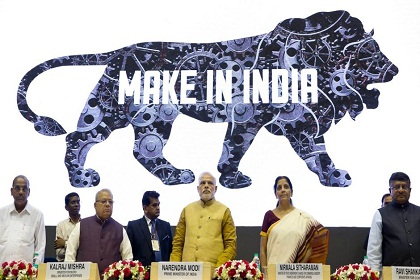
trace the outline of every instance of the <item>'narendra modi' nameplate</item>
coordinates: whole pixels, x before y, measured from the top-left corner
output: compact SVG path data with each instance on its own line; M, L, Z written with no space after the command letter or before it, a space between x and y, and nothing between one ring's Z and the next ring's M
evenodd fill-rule
M203 263L199 262L159 262L158 267L158 279L161 280L183 279L194 280L202 280L203 274Z
M90 279L90 270L91 262L53 262L51 263L47 263L46 274L46 279Z
M322 264L308 263L288 263L286 264L276 264L276 280L294 280L298 279L313 280L322 280L323 276L322 272Z
M420 267L409 267L395 266L391 266L392 274L392 280L420 280Z

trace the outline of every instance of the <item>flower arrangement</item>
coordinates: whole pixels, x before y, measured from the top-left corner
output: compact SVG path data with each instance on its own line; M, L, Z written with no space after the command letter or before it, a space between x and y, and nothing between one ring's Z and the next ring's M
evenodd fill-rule
M359 264L355 263L357 264L351 264L343 266L336 270L335 273L331 274L331 280L349 280L347 279L356 280L379 280L379 272L373 270L367 265Z
M104 280L110 279L111 280L115 280L119 279L120 280L124 279L141 280L145 280L149 279L149 268L143 266L141 262L138 261L122 260L118 262L115 262L107 267L104 272Z
M228 261L222 265L215 269L214 280L263 280L263 275L255 262L249 262L245 260L231 260L233 261Z
M1 265L0 270L0 280L35 280L37 276L37 270L36 268L32 266L32 264L27 262L23 260L19 260L17 261L5 262Z

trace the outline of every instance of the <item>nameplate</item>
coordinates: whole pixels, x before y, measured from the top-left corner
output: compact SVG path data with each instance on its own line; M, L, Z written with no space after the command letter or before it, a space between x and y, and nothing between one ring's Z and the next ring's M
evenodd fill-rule
M90 274L91 262L52 262L46 264L46 279L90 279Z
M322 264L310 263L288 263L286 264L276 264L276 270L275 274L276 276L275 280L294 280L298 279L313 280L323 280L323 273Z
M203 262L158 262L158 279L161 280L183 279L194 280L202 280L203 274Z
M395 266L391 266L392 274L392 280L420 280L420 267L409 267Z

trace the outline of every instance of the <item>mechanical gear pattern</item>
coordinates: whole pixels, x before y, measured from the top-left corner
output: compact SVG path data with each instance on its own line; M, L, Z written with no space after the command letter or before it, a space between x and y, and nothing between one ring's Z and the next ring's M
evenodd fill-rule
M70 182L75 187L91 187L99 184L100 176L95 170L84 166L86 158L91 147L107 139L114 130L131 125L135 133L133 155L141 165L167 185L189 184L195 180L194 173L188 169L177 169L163 155L163 150L170 136L172 125L178 115L183 114L204 122L220 123L227 122L228 126L222 145L223 149L218 165L220 183L227 188L243 188L252 184L252 180L239 170L240 163L261 128L265 128L274 135L281 135L287 138L296 153L319 178L320 183L326 186L345 187L351 185L351 178L347 171L336 168L326 150L323 136L330 128L333 123L337 123L348 113L354 120L365 108L372 109L377 108L379 93L377 89L366 89L370 84L388 82L398 73L398 68L381 52L372 32L364 32L362 22L345 11L318 12L306 18L292 18L280 22L273 31L265 34L220 42L206 43L143 42L106 53L74 55L52 59L36 66L24 76L18 88L17 101L19 110L23 117L34 124L35 130L44 135L53 136L67 133L53 118L36 115L27 104L27 93L30 83L40 74L55 67L77 65L106 65L105 72L88 97L77 124L77 130L67 135L66 140L67 146L65 160ZM265 69L286 69L290 75L288 81L279 81L279 92L286 82L290 101L291 94L291 71L309 69L317 69L318 102L277 104L269 102L248 102L244 98L244 70L261 71ZM188 78L188 84L194 84L194 88L186 91L187 97L196 99L195 104L167 104L161 100L160 104L134 104L134 96L126 96L124 104L118 104L120 72L124 70L130 83L134 78L136 71L141 71L141 81L144 85L144 74L151 70L173 74L185 70L195 70L198 75ZM215 84L208 81L208 70L232 73L232 102L219 102L207 103L207 95L212 84L214 92ZM173 86L179 101L181 84L179 78ZM151 80L151 87L162 82L162 77ZM252 100L253 83L251 78L250 92ZM298 76L298 92L300 97L300 76Z

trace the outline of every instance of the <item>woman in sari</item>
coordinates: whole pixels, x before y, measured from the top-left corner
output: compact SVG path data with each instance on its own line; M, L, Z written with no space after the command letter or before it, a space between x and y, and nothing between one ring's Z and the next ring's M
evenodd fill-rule
M276 209L267 211L265 214L260 235L261 235L260 254L261 265L264 271L269 263L308 263L313 251L312 244L313 239L316 234L322 231L323 227L320 223L311 216L303 211L293 206L291 198L293 195L293 189L292 184L289 178L285 176L280 176L276 178L274 186L274 192L278 201Z

